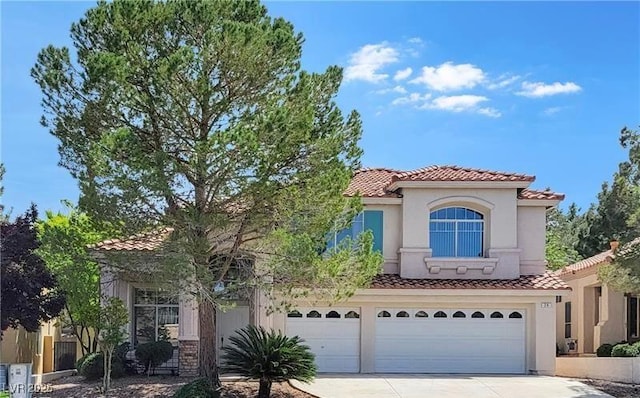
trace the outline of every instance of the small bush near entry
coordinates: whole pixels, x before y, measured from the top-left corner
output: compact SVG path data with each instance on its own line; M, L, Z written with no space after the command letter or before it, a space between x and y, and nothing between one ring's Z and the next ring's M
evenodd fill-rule
M597 350L596 353L598 357L611 357L612 353L612 350L614 346L612 344L604 343L606 344L602 344Z
M185 385L178 390L173 396L173 398L220 398L220 392L215 390L209 381L204 378L200 378L202 379L197 379Z
M637 357L640 353L638 346L626 344L619 344L614 346L611 353L611 357Z
M158 340L160 341L151 342L138 345L135 352L136 357L140 363L144 365L145 371L148 375L158 366L171 359L173 355L173 347L171 343L165 340Z
M86 355L79 360L80 365L77 369L79 374L89 380L96 380L102 378L104 375L104 358L102 352L94 352ZM122 362L114 358L112 364L112 378L118 378L124 376L124 370Z

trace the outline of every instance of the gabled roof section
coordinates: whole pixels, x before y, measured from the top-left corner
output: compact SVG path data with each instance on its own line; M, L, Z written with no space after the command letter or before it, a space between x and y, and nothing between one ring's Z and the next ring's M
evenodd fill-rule
M640 244L640 236L624 245L619 250L615 252L611 249L582 260L573 264L567 266L555 272L555 275L560 276L573 274L579 271L595 268L603 264L609 264L615 259L616 255L623 255L626 253L631 251L631 249Z
M391 179L394 181L477 181L503 182L533 182L535 177L529 175L496 171L492 171L483 169L468 168L452 165L441 166L433 165L416 170L398 173Z
M159 248L168 238L173 230L172 228L162 228L156 230L131 236L123 239L112 239L103 241L89 246L89 249L100 251L153 251Z
M348 196L353 196L359 193L364 197L379 197L396 198L401 196L398 194L387 190L388 185L392 182L392 177L401 172L396 170L381 168L366 168L356 171L345 193Z
M413 181L419 182L511 182L528 184L535 180L534 176L516 173L512 173L454 166L438 166L434 165L411 171L404 171L385 168L363 168L356 172L345 192L346 196L353 196L359 193L362 197L375 198L397 198L402 196L397 192L389 188L397 182ZM563 200L565 195L547 190L542 191L525 188L519 190L518 199L525 200Z
M529 200L564 200L565 195L561 193L556 193L549 190L544 190L544 191L528 189L524 189L519 192L518 199Z

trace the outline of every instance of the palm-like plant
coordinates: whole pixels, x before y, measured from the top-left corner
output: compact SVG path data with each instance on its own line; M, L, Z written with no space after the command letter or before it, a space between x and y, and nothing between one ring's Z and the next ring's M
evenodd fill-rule
M278 331L267 331L263 328L250 325L236 332L235 336L230 337L231 344L223 348L224 371L241 375L250 378L259 380L259 387L258 398L269 398L271 390L272 383L286 381L293 379L308 383L315 377L316 367L314 362L315 356L298 336L290 337L284 335Z

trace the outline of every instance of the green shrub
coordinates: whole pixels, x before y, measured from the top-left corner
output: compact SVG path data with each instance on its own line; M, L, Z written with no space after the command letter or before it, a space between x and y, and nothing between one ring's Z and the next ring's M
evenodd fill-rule
M250 325L236 332L237 334L228 338L231 344L223 347L224 371L259 380L259 387L258 398L269 398L272 383L286 381L293 379L305 382L311 381L315 377L316 371L314 360L314 355L298 336L288 337L277 331L272 330L268 332L263 328Z
M611 353L611 357L637 357L640 353L638 346L631 345L627 344L619 344L614 346Z
M90 354L86 354L76 361L76 368L79 373L81 368L81 367L88 355L92 355Z
M165 340L160 340L158 341L141 344L136 347L135 353L136 357L141 364L144 365L145 371L149 374L158 366L166 362L172 358L173 354L173 345L169 342Z
M102 378L104 375L104 357L102 352L94 352L86 355L78 361L81 365L77 369L79 374L89 380L96 380ZM124 368L122 362L114 356L112 364L112 378L118 378L124 376Z
M611 357L612 353L612 350L614 346L612 344L604 343L606 344L602 344L597 350L596 353L598 357Z
M202 379L197 379L181 387L173 396L173 398L220 398L220 392L215 390L210 382L204 378L200 378Z

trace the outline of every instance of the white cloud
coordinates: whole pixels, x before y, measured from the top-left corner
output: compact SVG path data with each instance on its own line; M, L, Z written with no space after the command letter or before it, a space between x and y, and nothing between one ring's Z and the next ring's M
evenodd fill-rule
M502 116L501 112L494 108L488 107L484 107L486 108L481 108L477 110L477 113L480 114L490 117L494 118L498 118Z
M402 86L398 85L397 86L390 88L383 89L375 91L376 94L384 95L385 94L392 93L407 94L407 90Z
M398 70L395 74L393 79L396 81L398 81L403 80L407 78L411 75L413 71L411 67L407 67L406 69Z
M407 40L409 43L416 44L422 44L423 42L423 40L419 37L412 37Z
M389 75L378 72L387 65L394 63L398 61L399 53L396 49L384 42L379 44L367 44L351 55L350 61L345 70L345 81L356 80L361 80L373 83L377 83L386 79Z
M495 80L489 83L486 87L491 90L506 88L522 78L519 75L503 74Z
M471 64L455 64L448 62L436 67L431 67L427 66L423 67L421 75L411 81L411 83L420 84L425 84L430 88L437 91L448 91L466 88L472 88L485 80L485 73L479 68Z
M561 94L576 93L583 89L577 84L573 82L564 82L566 83L555 82L550 84L546 84L542 82L528 82L526 81L522 83L522 91L517 92L516 94L527 97L536 98Z
M431 94L427 93L427 94L422 95L418 93L412 93L408 96L402 97L397 98L392 101L392 105L416 104L421 103L421 105L427 102L431 98Z
M550 107L543 110L543 115L548 116L552 116L558 113L564 109L566 107L558 106L556 107Z
M479 104L489 100L485 97L476 95L459 95L455 96L441 96L434 99L428 106L428 108L435 109L445 110L453 112L461 112L476 109Z

